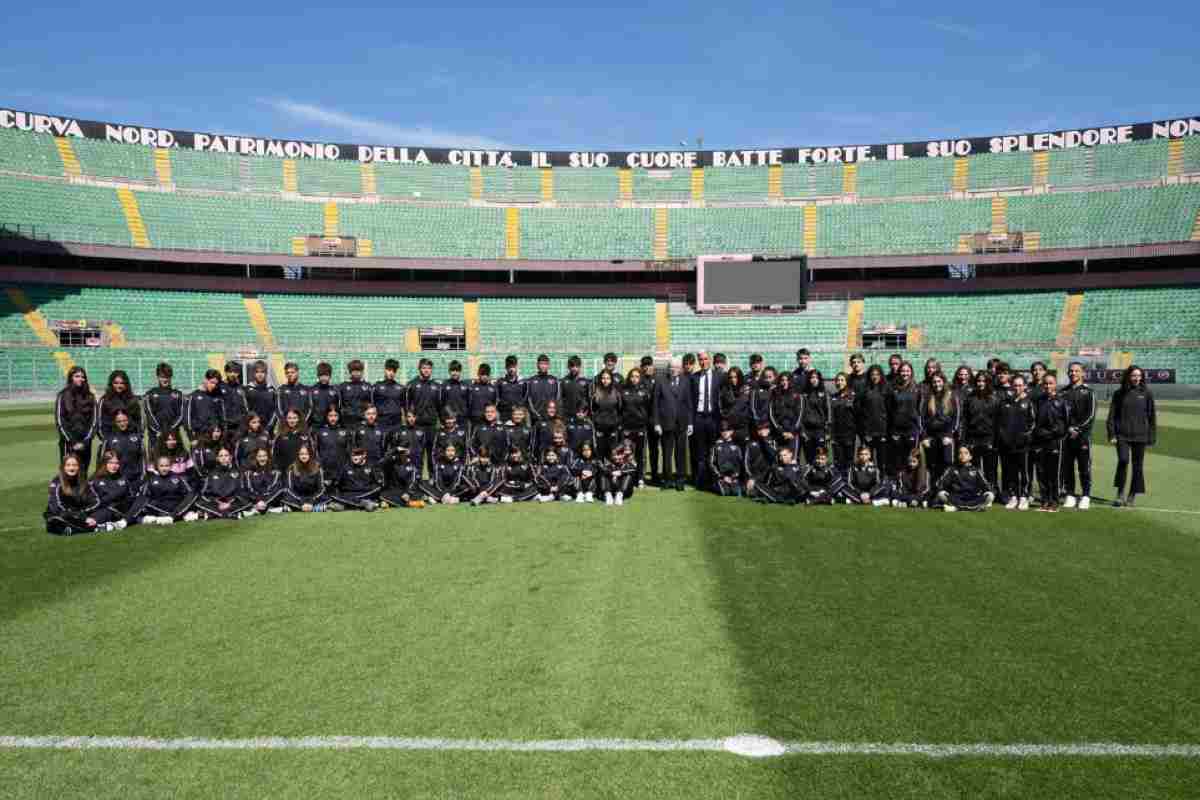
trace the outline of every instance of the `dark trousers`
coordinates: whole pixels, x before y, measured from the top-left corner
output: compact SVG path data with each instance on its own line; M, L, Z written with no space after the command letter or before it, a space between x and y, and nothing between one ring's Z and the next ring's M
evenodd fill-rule
M974 464L980 469L994 492L999 492L999 456L996 447L988 442L978 444L969 444Z
M816 451L820 448L827 449L827 441L823 435L813 434L809 434L802 439L805 462L811 465L815 463ZM833 454L827 452L827 456L832 457Z
M954 445L952 439L950 444L944 444L942 436L932 436L929 445L925 449L928 472L931 486L936 486L946 469L954 464Z
M661 464L661 438L652 425L645 431L645 436L647 447L647 464L643 465L649 467L652 482L659 482L662 473Z
M422 447L422 455L418 457L417 462L418 469L421 465L421 458L423 457L428 473L431 477L433 476L437 457L434 451L434 440L439 426L435 423L419 424L415 427L424 432L424 439Z
M1092 488L1091 451L1090 437L1081 434L1074 437L1068 436L1063 443L1063 468L1062 472L1060 490L1070 495L1076 494L1076 469L1078 473L1082 496L1089 496Z
M595 454L598 459L607 459L618 442L620 434L619 429L615 426L602 426L598 424L595 427L596 453Z
M1032 451L1033 458L1037 472L1041 503L1058 503L1059 495L1059 485L1062 469L1062 442L1057 440L1036 443Z
M833 439L833 463L844 475L853 463L855 454L855 441L852 436L851 438Z
M81 472L80 475L85 480L90 473L89 468L92 462L92 442L88 441L83 448L77 450L73 449L68 441L60 436L59 441L60 464L67 454L73 454L79 459Z
M693 426L693 434L691 438L692 476L694 485L700 489L708 489L712 483L709 462L712 446L718 435L718 419L716 414L697 414Z
M861 438L861 444L871 450L872 455L872 459L877 466L888 473L892 467L889 457L888 440L886 436L867 436Z
M663 459L661 476L664 483L685 480L687 473L687 442L686 429L678 429L674 430L664 430L660 438Z
M1004 499L1029 497L1031 490L1030 461L1028 451L1021 451L1009 452L1001 453L1004 494Z
M888 441L888 448L891 461L890 474L894 476L898 475L907 464L911 452L917 446L918 440L916 434L906 435L892 435Z
M1146 447L1146 443L1118 440L1117 447L1118 462L1114 480L1114 487L1124 492L1127 470L1132 460L1132 480L1129 491L1131 495L1136 494L1144 494L1146 490L1144 474L1144 460Z

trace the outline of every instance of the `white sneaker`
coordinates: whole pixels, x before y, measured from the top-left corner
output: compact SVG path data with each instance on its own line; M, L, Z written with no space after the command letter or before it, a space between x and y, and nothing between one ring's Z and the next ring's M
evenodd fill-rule
M113 532L113 523L101 523L96 526L96 530L102 532Z
M505 495L500 498L500 503L508 503L510 504L514 502L513 497Z
M878 499L872 502L875 507L885 507L890 505L890 501L886 499Z
M285 506L281 506L279 507L270 507L267 509L267 513L286 513L289 509Z
M120 531L125 529L128 524L126 520L122 519L117 521L113 525L115 530Z
M586 494L581 492L575 496L574 502L579 503L586 503Z
M594 492L586 492L586 502L590 503L595 502Z
M1005 504L1005 508L1009 510L1016 510L1018 503L1018 498L1014 496L1009 499Z
M614 496L614 501L615 505L619 506L623 506L624 500L623 493L616 493Z
M485 502L489 504L495 504L499 502L498 498L494 496L489 496Z
M945 512L956 512L957 508L952 505L947 504L942 507Z
M984 494L985 500L984 509L990 509L994 502L995 496L993 492L988 492Z
M144 515L140 520L141 524L146 525L155 525L159 524L158 517L148 515Z
M1025 511L1029 510L1029 498L1025 497L1021 497L1019 501L1018 506L1018 511Z
M183 520L186 522L193 522L199 520L199 514L194 511L189 511L184 515Z
M645 484L644 480L639 480L638 484L638 488L641 489L641 488L645 488Z
M173 525L175 521L173 517L164 515L157 518L159 522L156 524L167 526Z
M1078 510L1083 511L1087 511L1090 507L1090 496L1085 495L1080 498L1078 504Z
M891 502L892 507L896 508L900 508L904 506L904 504L901 500L897 499L893 499Z
M613 496L611 492L605 492L605 504L609 506L614 505L614 500Z
M1067 495L1064 504L1063 504L1065 508L1070 509L1075 508L1077 504L1077 500L1075 496L1071 495Z
M568 495L563 495L558 499L562 502L572 502L572 497ZM576 497L576 502L578 501Z

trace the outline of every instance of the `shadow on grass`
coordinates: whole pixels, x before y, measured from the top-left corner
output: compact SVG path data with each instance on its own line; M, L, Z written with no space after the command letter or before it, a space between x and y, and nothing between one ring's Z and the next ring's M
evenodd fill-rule
M22 511L6 518L4 527L0 527L0 619L9 619L36 608L61 602L71 602L73 597L97 585L219 543L236 533L236 522L222 522L173 526L169 528L134 526L121 533L109 534L102 533L67 537L46 534L41 514L46 502L46 483L40 482L5 491L3 496L8 506Z

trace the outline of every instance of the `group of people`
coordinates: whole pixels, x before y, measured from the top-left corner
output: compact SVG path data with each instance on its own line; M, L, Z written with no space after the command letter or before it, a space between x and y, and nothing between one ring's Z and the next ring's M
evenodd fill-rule
M61 463L50 489L45 519L50 533L68 534L201 519L231 519L267 513L361 510L441 504L573 501L622 505L647 481L664 489L694 488L771 503L828 504L837 502L950 509L984 509L996 501L1019 511L1031 507L1036 477L1040 509L1089 508L1095 398L1078 363L1071 364L1066 387L1038 361L1024 374L995 359L977 373L962 365L948 378L935 358L926 361L921 381L898 353L889 358L887 372L855 353L829 386L803 348L793 370L778 370L754 354L745 373L719 353L687 354L661 375L649 355L622 376L612 352L597 375L583 375L579 357L569 358L567 375L554 377L543 354L533 376L521 377L516 356L506 357L503 376L493 380L489 364L480 364L474 379L463 380L461 363L452 361L446 380L434 379L432 362L423 358L412 381L397 382L398 361L386 360L383 380L367 383L362 361L347 364L348 380L334 385L331 365L319 363L317 384L300 384L298 364L285 364L285 383L271 386L266 362L256 361L245 385L238 362L207 371L202 386L187 395L173 386L171 365L157 365L157 385L139 398L123 370L114 370L98 399L83 368L73 366L55 404ZM1131 365L1110 407L1106 435L1118 446L1117 504L1131 504L1145 491L1144 454L1155 438L1155 407L1141 369ZM99 459L89 478L93 451Z

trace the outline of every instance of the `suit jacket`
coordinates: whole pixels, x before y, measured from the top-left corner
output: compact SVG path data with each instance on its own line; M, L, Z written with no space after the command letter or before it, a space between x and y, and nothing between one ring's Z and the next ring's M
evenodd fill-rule
M724 372L715 368L711 368L708 388L709 396L707 407L711 414L720 414L720 388L724 380ZM691 410L695 415L700 398L701 379L704 373L701 369L691 374L691 391L693 399Z
M669 375L656 382L653 409L654 424L661 426L664 431L686 430L687 427L693 424L695 404L691 381L687 375L681 375L677 380Z

